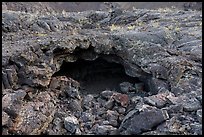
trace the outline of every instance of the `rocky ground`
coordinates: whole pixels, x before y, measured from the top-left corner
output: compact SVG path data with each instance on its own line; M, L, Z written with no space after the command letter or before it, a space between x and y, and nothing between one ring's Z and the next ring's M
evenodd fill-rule
M2 17L2 134L7 135L7 134L20 135L24 134L73 135L116 135L120 134L125 135L139 134L146 135L202 135L202 30L202 11L187 11L167 8L155 10L143 9L135 9L131 11L123 10L119 8L115 8L108 11L94 11L51 13L44 15L41 13L29 13L17 11L3 10Z
M50 12L54 12L52 11L60 12L64 10L64 11L71 12L76 12L90 10L100 10L107 11L111 8L120 7L121 9L128 10L133 10L134 8L141 9L149 9L168 8L173 7L182 10L202 10L202 2L28 2L2 2L2 7L5 11L5 9L17 11L32 12L30 13L37 12L43 12L41 13Z

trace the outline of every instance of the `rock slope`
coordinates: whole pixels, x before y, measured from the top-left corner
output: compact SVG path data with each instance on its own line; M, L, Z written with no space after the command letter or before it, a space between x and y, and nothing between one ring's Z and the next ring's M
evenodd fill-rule
M202 15L201 11L186 11L174 9L161 9L157 10L137 9L130 11L118 9L108 11L64 12L60 14L43 15L38 13L26 13L18 11L3 11L2 16L2 127L3 125L2 134L117 134L189 134L202 135L202 130L202 30ZM124 66L125 72L128 76L136 77L145 84L145 89L141 90L128 91L121 93L117 91L105 90L97 94L89 94L83 95L80 88L80 83L70 77L53 75L58 71L64 62L74 62L80 59L92 61L100 57L110 62L115 62ZM136 92L146 92L145 96L141 96Z

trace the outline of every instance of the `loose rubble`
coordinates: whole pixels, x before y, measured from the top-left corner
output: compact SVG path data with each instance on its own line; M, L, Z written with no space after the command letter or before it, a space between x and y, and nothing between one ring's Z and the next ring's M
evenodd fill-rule
M98 11L68 12L62 15L58 13L47 15L36 14L5 10L2 13L2 134L23 135L123 135L169 135L173 134L186 135L202 135L202 34L201 30L202 26L202 15L201 11L186 11L174 9L169 10L163 9L158 10L136 9L132 11L128 11L119 9L113 9L110 11ZM96 83L101 81L107 85L116 89L104 89L98 92L93 88ZM76 68L66 67L66 63L75 63L80 60L82 60ZM98 61L95 65L91 64L87 65L83 62L89 62ZM92 87L87 91L87 83ZM119 63L123 68L118 67ZM116 83L111 83L114 79ZM106 61L106 65L102 64Z

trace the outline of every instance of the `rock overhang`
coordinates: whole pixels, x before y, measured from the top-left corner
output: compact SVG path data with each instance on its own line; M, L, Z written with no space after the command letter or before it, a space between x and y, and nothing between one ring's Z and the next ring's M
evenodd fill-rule
M120 31L116 33L112 34L106 32L104 33L99 33L95 31L82 30L79 34L68 36L64 38L53 40L52 39L47 41L47 39L38 41L35 46L31 47L27 53L20 53L18 58L14 57L13 62L18 63L17 59L21 60L21 64L27 62L30 66L28 67L32 70L32 65L36 69L35 63L42 67L38 70L43 70L43 65L49 66L49 71L45 71L45 74L46 79L50 79L50 78L59 68L63 60L70 62L76 61L78 55L86 60L91 60L95 59L102 54L107 55L112 54L117 56L120 58L120 62L125 68L126 74L135 77L141 77L142 80L147 79L151 75L155 78L157 78L168 81L169 64L163 64L166 58L170 57L169 51L165 48L167 44L166 34L161 31L152 33L152 32L141 33L135 32L120 33ZM45 83L38 84L41 86L47 86L49 82ZM35 57L40 56L42 55L41 61L39 57L35 59ZM88 34L82 35L88 31ZM29 79L38 79L37 77ZM161 37L157 36L161 33ZM81 50L79 55L78 50ZM51 73L48 76L47 73ZM21 78L25 80L25 77ZM53 71L51 68L52 65ZM180 71L182 71L182 67ZM37 63L42 62L39 64ZM37 82L38 80L34 81ZM182 60L185 61L185 59Z
M200 23L202 15L198 12L190 11L174 11L174 20L172 17L172 12L167 11L145 10L136 10L133 12L122 12L120 16L116 13L100 12L101 19L94 21L94 17L89 21L89 11L83 17L83 12L79 13L69 13L65 17L62 24L57 14L53 22L46 18L39 18L33 15L24 27L14 25L17 21L22 26L21 20L16 19L16 15L23 16L18 13L12 18L3 18L3 33L2 84L3 90L5 94L11 89L16 90L25 86L28 86L37 90L42 91L49 89L50 83L54 74L59 71L64 61L69 62L75 62L80 58L89 61L94 61L101 57L106 61L118 63L124 67L126 74L133 77L137 77L144 82L149 92L157 95L145 98L146 102L154 106L161 107L166 106L165 101L159 98L165 96L168 100L169 104L174 104L183 106L185 111L194 111L200 108L200 103L202 92L202 52L199 50L202 45ZM119 103L128 100L115 98L116 102ZM195 100L194 107L190 102ZM159 12L156 14L151 15L151 12ZM35 24L38 19L42 22ZM6 26L5 25L7 21L11 21ZM123 95L117 95L120 97L127 97ZM29 18L26 13L24 18ZM134 124L129 127L134 129ZM114 102L110 100L108 105ZM20 113L24 113L24 107ZM183 102L178 101L184 98ZM8 16L12 16L12 11ZM188 101L189 97L193 98ZM186 22L182 23L183 19ZM172 92L175 96L172 97ZM36 19L33 24L31 23ZM96 15L100 14L96 12ZM6 17L8 14L4 14ZM186 18L188 14L189 18ZM127 23L125 20L129 20Z

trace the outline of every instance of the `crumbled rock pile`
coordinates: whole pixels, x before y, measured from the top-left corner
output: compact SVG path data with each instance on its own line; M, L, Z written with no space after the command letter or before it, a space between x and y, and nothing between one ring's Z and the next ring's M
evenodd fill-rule
M174 9L161 9L157 10L137 9L130 11L126 11L119 9L115 9L108 12L104 11L66 12L60 14L40 15L36 13L27 13L7 10L2 12L2 134L43 134L56 135L73 134L77 135L88 134L100 135L121 134L129 135L132 134L140 134L144 135L149 134L157 135L164 134L202 135L202 41L202 15L201 11L185 11ZM80 59L92 61L100 57L107 61L118 63L124 66L125 72L128 76L136 77L142 82L138 83L129 83L125 81L119 84L121 91L113 90L104 90L99 93L92 93L84 94L81 89L80 82L71 77L65 76L57 76L54 74L61 69L63 62L74 62Z

